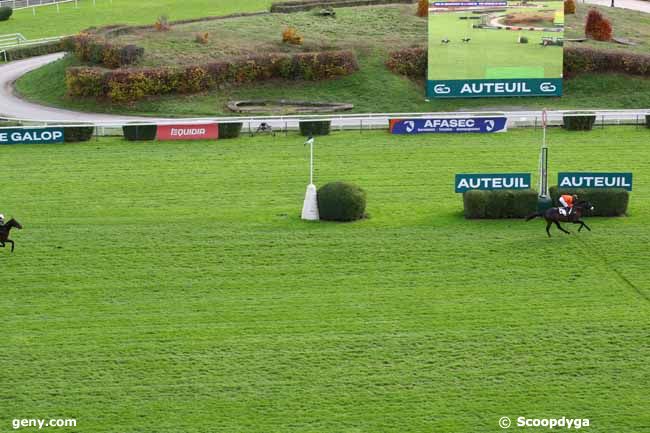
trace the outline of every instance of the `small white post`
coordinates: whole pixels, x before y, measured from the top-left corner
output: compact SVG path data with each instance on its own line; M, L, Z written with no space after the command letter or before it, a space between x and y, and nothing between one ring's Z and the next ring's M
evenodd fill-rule
M56 3L57 13L60 13L60 9L59 2Z
M305 144L310 144L310 182L307 188L303 205L301 217L303 220L314 221L319 221L319 216L317 200L317 191L315 186L313 183L313 147L314 141L313 137L310 137Z

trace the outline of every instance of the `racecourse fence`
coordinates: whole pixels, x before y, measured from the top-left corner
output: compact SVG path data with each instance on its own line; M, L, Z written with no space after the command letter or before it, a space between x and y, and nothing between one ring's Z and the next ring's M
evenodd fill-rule
M129 125L180 125L189 126L193 124L218 123L243 123L242 133L254 133L262 122L270 125L275 132L287 134L291 131L297 131L301 121L330 121L332 131L360 131L388 129L390 119L452 118L491 117L505 116L508 120L508 128L541 128L543 124L543 111L491 112L453 112L357 114L324 115L276 116L237 117L216 117L165 119L125 118L114 120L80 121L41 120L0 117L0 129L26 127L95 127L95 136L122 136L122 126ZM643 110L590 110L596 117L594 128L601 128L612 125L635 125L640 128L646 126L646 116L650 116L650 109ZM565 116L584 116L584 112L578 113L566 110L547 111L547 127L563 127ZM3 122L9 122L15 126L3 126Z
M0 7L9 7L15 10L38 7L71 2L76 2L79 0L0 0Z

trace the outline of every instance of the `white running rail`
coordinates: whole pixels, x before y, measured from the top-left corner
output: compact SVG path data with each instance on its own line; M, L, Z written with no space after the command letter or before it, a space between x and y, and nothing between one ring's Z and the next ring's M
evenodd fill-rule
M0 7L9 7L15 10L23 9L28 8L37 7L71 2L76 0L0 0Z

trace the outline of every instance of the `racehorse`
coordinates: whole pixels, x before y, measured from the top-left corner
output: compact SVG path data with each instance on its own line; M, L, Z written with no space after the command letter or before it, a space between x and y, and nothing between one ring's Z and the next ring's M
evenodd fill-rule
M590 211L594 209L593 205L587 201L580 201L574 205L573 209L570 215L565 215L561 213L559 208L556 207L550 208L543 212L537 212L528 216L525 221L529 221L537 217L544 217L547 223L546 230L549 237L551 237L550 230L551 226L554 222L558 229L567 234L571 234L558 223L562 222L570 222L574 224L580 224L578 231L581 231L583 227L590 231L592 230L590 228L585 222L581 220L582 215L587 211Z
M4 248L6 243L11 243L11 252L15 251L14 250L14 241L9 239L10 230L13 228L22 229L23 227L19 222L12 218L4 225L0 226L0 246Z

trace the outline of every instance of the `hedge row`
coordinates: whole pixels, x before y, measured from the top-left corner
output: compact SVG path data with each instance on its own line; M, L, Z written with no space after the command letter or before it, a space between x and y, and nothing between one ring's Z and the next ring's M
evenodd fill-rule
M624 73L633 75L650 76L650 55L639 54L635 53L620 51L608 51L582 47L572 47L564 49L564 77L571 77L581 73L600 73L607 72Z
M46 43L35 45L13 47L6 50L8 61L12 61L59 52L63 50L61 41L52 41Z
M564 189L558 190L558 186L552 186L549 191L554 204L557 204L561 194L577 194L580 200L584 200L588 201L594 206L594 210L589 213L593 216L604 216L608 217L615 216L622 216L626 214L629 202L629 193L627 190L618 188L604 189Z
M478 219L523 218L537 211L538 193L530 189L525 190L471 190L463 193L464 213L465 218L470 219Z
M89 141L92 137L95 130L94 126L86 126L82 127L64 127L64 142L80 142Z
M321 80L343 76L358 70L356 56L350 51L332 51L317 53L301 53L292 55L280 53L240 59L232 62L222 62L177 68L125 69L110 70L88 67L71 67L66 70L66 83L69 96L84 96L107 97L114 102L128 102L137 100L147 96L175 93L196 93L226 84L238 84L279 78L291 80L301 79L306 80Z
M388 4L413 4L418 0L294 0L296 1L291 1L275 3L272 4L270 10L273 13L290 13L310 10L315 8L338 7L343 7L366 6Z
M427 58L428 53L426 48L410 48L391 52L385 65L393 72L414 79L424 79L426 76L428 59Z
M144 48L133 45L125 45L123 46L111 44L100 38L83 33L78 35L66 38L62 40L62 46L65 51L73 52L80 60L95 65L101 65L110 68L116 68L131 65L135 63L143 57L144 53Z
M580 47L569 47L564 49L564 77L570 78L582 73L606 72L622 73L650 77L650 55L619 51L606 51ZM426 78L427 62L427 48L407 48L390 53L386 65L393 72L417 79L422 79Z

